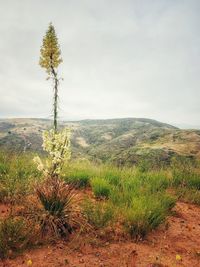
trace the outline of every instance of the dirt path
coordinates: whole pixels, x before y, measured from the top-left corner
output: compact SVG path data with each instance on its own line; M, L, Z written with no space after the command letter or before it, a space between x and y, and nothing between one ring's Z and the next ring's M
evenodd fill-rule
M0 263L0 267L16 267L20 266L47 267L60 267L64 266L75 267L92 267L94 266L105 267L176 267L182 266L189 267L200 267L200 208L196 206L178 202L175 208L176 214L168 219L167 227L163 226L149 235L147 240L138 243L134 243L129 240L121 242L103 242L97 246L86 243L78 249L74 249L67 243L62 242L48 247L39 248L34 250L27 251L22 255L13 260L8 260Z

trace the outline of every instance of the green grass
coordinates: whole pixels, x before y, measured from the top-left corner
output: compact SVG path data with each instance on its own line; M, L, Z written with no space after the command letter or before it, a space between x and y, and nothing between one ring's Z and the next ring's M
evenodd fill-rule
M190 203L198 205L200 205L200 190L191 189L185 188L177 188L176 190L176 194L179 200Z
M29 154L24 154L20 155L12 154L0 153L0 202L8 202L12 200L19 201L21 197L29 193L33 190L33 184L35 180L39 180L41 177L41 175L36 168L32 161L33 155Z
M10 217L0 222L0 258L13 257L15 254L20 252L24 250L28 245L30 240L31 234L31 229L27 226L27 222L22 218L14 218Z
M110 203L112 203L115 214L119 220L123 213L123 223L125 228L133 238L143 238L150 231L163 223L169 214L177 199L183 200L191 203L200 204L200 194L199 187L200 179L198 166L183 166L183 162L178 164L175 169L173 168L146 171L139 168L128 168L118 169L112 166L109 170L107 165L100 166L99 176L91 180L92 189L96 198L103 197L108 198ZM167 190L172 188L176 189L176 198L166 194Z
M190 170L175 169L172 173L173 177L172 184L174 187L178 187L178 186L191 188L195 189L200 190L200 173L195 170Z
M91 181L92 191L93 189L94 195L98 198L109 198L110 195L112 190L112 187L107 180L97 177L95 179L94 177Z
M76 189L88 188L85 192L92 191L93 195L89 193L90 199L83 204L83 211L88 221L94 228L98 229L106 227L115 222L120 223L133 239L137 239L144 238L151 230L156 228L165 221L177 199L195 204L200 205L200 172L199 163L192 163L186 160L176 160L167 168L155 168L140 164L131 168L126 167L120 168L106 164L97 165L86 160L78 161L73 161L64 166L61 177L67 183L75 185ZM0 202L4 202L9 201L13 203L17 203L29 194L34 194L33 188L36 181L38 182L42 180L42 175L37 170L32 160L33 155L29 154L16 155L10 154L0 153ZM174 192L175 197L170 196L169 192Z
M99 202L95 203L89 200L85 200L82 206L83 206L83 210L89 223L95 227L96 229L100 229L105 227L112 223L114 219L114 207L111 203L107 202Z
M157 227L164 222L166 217L169 213L170 209L175 205L175 199L167 195L161 194L158 195L144 196L133 198L131 205L122 211L124 219L124 225L126 229L132 237L137 239L144 238L148 232Z
M98 171L98 170L95 166L90 164L90 162L86 161L76 161L78 162L74 162L64 167L62 174L63 179L67 182L73 184L78 188L84 188L90 185L90 180Z

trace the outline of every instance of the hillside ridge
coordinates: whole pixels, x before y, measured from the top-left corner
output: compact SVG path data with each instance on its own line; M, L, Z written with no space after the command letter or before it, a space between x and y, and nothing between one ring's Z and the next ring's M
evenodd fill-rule
M98 160L105 162L115 162L118 164L132 164L136 162L141 158L156 158L162 161L167 161L175 155L180 155L190 157L200 157L200 130L183 130L169 124L160 122L156 120L145 118L115 118L113 119L93 119L66 121L60 121L60 127L70 127L72 131L72 151L73 157L80 157ZM8 119L0 119L0 148L22 151L27 150L35 152L42 152L41 146L42 142L42 131L51 128L52 120L48 119L32 118L12 118Z

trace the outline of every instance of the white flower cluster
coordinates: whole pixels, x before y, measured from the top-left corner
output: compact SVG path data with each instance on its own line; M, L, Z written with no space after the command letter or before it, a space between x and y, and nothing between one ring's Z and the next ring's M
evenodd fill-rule
M63 163L69 160L71 156L70 145L70 130L65 128L64 130L55 133L53 129L49 131L45 131L43 134L43 143L42 147L49 155L48 159L44 162L43 163L39 156L35 157L34 161L37 165L38 170L43 172L45 176L50 175L57 175L60 173Z
M45 165L44 163L43 165L43 163L40 157L38 156L37 156L33 158L34 163L37 165L37 169L42 172L43 172L43 173L46 177L49 173L48 169L47 168L47 160Z

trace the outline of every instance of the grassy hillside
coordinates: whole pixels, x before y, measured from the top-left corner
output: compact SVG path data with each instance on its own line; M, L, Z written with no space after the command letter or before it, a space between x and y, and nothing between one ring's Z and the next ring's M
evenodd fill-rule
M106 162L114 162L119 165L128 164L132 164L144 158L156 162L168 162L173 155L180 155L192 158L200 157L200 130L182 130L168 124L149 119L137 118L126 118L124 119L92 120L87 120L67 122L61 122L61 127L70 127L72 130L72 145L73 157L86 157L94 160ZM51 124L51 120L39 119L8 119L6 120L0 120L0 148L4 148L17 151L33 151L42 152L41 147L42 140L41 135L43 130L50 128Z

